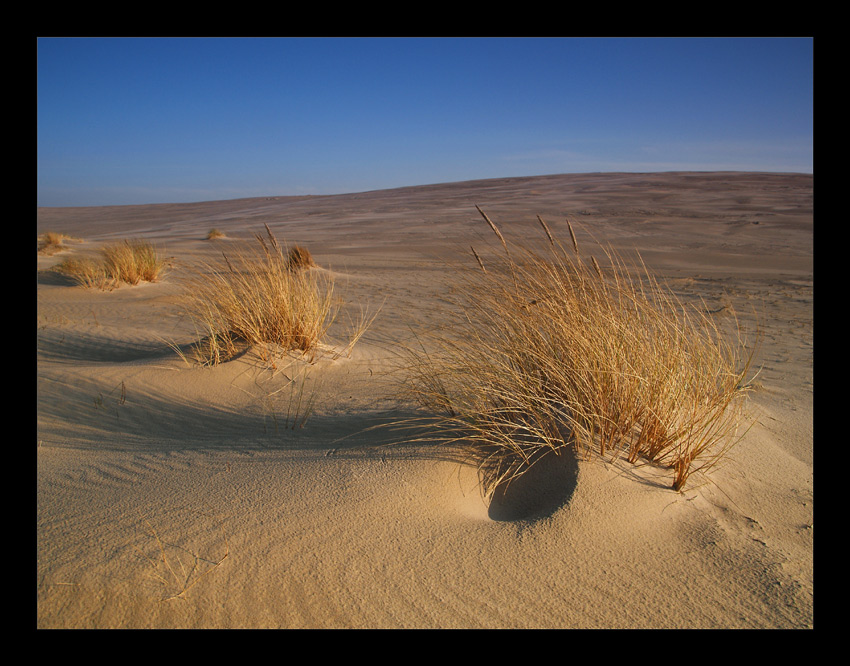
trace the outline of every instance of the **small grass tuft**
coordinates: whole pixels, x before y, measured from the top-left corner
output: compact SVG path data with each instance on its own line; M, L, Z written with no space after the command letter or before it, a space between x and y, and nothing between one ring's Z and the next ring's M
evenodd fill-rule
M142 282L156 282L161 278L167 263L158 253L152 244L146 241L136 240L126 241L102 247L99 260L88 257L71 257L57 266L55 269L70 276L84 287L111 290L117 288L122 283L136 285Z
M227 237L225 233L217 228L212 228L208 233L206 237L207 240L212 240L221 238L225 238Z
M51 256L66 249L64 242L72 237L57 232L48 231L40 236L37 243L37 252L42 255Z
M90 257L70 257L57 266L55 270L69 276L81 286L92 289L98 289L106 291L111 291L119 286L119 282L108 274L103 263Z
M306 269L316 266L315 262L309 250L301 246L294 246L288 250L288 266L290 270L295 271Z
M126 241L107 246L101 250L107 273L119 281L132 285L136 285L140 282L158 282L165 268L165 263L151 243L139 240Z

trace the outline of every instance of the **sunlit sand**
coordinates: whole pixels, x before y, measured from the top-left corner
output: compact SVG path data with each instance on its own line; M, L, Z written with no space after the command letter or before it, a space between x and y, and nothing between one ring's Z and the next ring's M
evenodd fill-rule
M53 232L73 240L37 256L37 626L43 628L805 628L813 626L813 176L796 174L668 173L567 175L473 181L331 196L271 197L186 204L38 209L38 234ZM569 217L582 243L595 239L625 253L638 251L648 267L685 300L701 300L716 317L732 312L763 335L753 366L759 370L746 401L752 427L708 475L695 474L680 493L671 489L669 470L596 456L552 456L491 496L482 498L479 471L452 448L405 439L405 431L377 426L416 415L397 391L398 348L447 322L453 266L476 265L470 246L483 253L499 244L475 207L480 206L510 238L543 241L538 215L565 241ZM183 306L187 289L202 268L267 231L283 243L307 247L319 272L332 277L339 312L310 359L282 348L247 346L219 364L199 365L190 353L200 331ZM69 257L95 256L101 247L127 239L148 240L167 262L158 281L88 290L53 268ZM349 345L362 315L372 324Z

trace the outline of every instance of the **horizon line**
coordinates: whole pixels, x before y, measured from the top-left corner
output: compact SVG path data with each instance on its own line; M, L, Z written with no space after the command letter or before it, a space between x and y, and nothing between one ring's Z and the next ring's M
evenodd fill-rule
M261 199L306 198L330 197L383 192L390 192L396 190L501 180L517 180L563 176L602 175L647 175L670 174L757 174L813 176L813 171L799 171L748 169L672 169L653 171L597 171L563 172L518 176L499 176L483 178L473 178L455 181L442 181L363 190L342 191L333 193L315 194L272 194L216 199L204 199L173 202L156 202L121 204L57 205L36 205L37 209L76 208L105 208L151 206L174 206Z

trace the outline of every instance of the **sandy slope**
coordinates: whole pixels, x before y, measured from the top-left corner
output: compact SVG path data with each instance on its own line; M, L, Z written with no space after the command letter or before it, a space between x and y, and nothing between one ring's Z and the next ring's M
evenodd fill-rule
M803 628L813 626L813 224L811 175L689 174L594 174L479 181L334 196L264 198L192 204L38 210L38 234L51 229L84 239L63 254L37 260L37 627L522 628L708 627ZM414 328L438 323L446 258L464 257L470 244L491 243L476 203L515 238L538 233L537 213L563 234L566 214L578 222L580 241L592 234L624 249L634 248L684 296L702 296L709 307L758 308L766 336L758 359L763 368L751 405L759 420L721 468L674 494L664 473L596 461L555 460L541 465L488 508L478 494L476 473L445 451L426 447L382 447L393 435L363 429L406 409L395 402L389 370L394 345ZM230 242L203 239L213 226L236 238L250 238L266 222L282 240L307 245L322 268L338 273L338 291L352 306L382 307L379 318L349 358L324 359L309 367L296 359L272 369L250 354L212 370L187 366L170 347L191 341L193 330L179 308L182 280L194 264ZM163 282L105 293L84 290L45 270L69 254L91 252L106 241L147 237L174 259ZM316 407L303 428L287 428L288 382L304 373Z

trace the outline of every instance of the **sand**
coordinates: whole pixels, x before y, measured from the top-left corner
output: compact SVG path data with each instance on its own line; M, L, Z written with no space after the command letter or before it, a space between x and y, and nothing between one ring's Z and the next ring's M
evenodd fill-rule
M38 233L56 231L81 239L59 255L37 258L37 628L813 628L813 176L800 174L668 173L565 175L475 181L332 196L274 197L188 204L38 209ZM399 433L366 428L409 412L392 391L393 346L416 329L438 324L448 260L472 261L467 248L493 241L474 205L479 205L512 238L539 236L538 213L564 238L569 214L583 243L591 234L624 250L635 249L679 294L703 297L710 308L734 307L745 319L757 311L765 335L756 363L763 368L748 402L756 422L719 468L674 493L667 473L617 461L561 459L535 469L489 506L480 495L476 469L436 446L391 444ZM171 348L191 342L195 331L179 307L185 279L195 264L262 230L266 223L280 239L309 248L321 270L333 271L346 308L381 312L348 358L325 356L312 365L282 357L274 369L251 352L215 368L190 367ZM156 283L106 292L82 289L48 269L60 261L127 237L153 241L171 261L171 269ZM303 372L315 407L303 427L287 427L288 381ZM227 240L205 240L212 227L226 232ZM343 331L332 330L331 345L343 342Z

